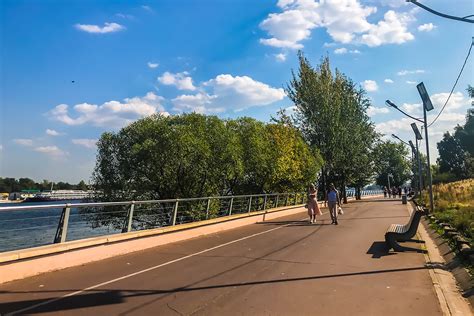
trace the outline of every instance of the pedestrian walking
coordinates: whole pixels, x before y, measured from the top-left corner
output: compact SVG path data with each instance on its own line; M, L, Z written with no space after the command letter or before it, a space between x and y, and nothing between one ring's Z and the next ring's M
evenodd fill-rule
M332 221L332 224L338 225L337 216L337 206L341 207L340 206L339 192L336 190L334 184L330 184L330 188L326 196L327 202L328 200L328 206Z
M312 184L311 184L308 189L308 198L307 205L309 218L309 222L312 223L316 223L316 215L322 215L322 213L317 202L317 191L314 185Z
M388 197L387 196L387 188L385 185L383 188L384 198Z
M388 190L388 195L390 199L392 194L392 190L390 187Z
M402 188L400 187L398 187L398 193L400 199L402 195Z

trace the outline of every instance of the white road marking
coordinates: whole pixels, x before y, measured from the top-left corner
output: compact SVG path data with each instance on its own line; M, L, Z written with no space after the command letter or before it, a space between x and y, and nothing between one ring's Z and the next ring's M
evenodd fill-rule
M74 296L93 289L119 281L138 275L184 260L207 252L227 246L244 240L268 233L291 225L291 223L281 226L247 236L216 246L194 253L157 265L149 268L126 275L121 277L88 287L84 289L69 293L62 296L39 303L22 309L5 314L5 316L9 316L19 314L36 308L42 306L55 302L62 300L62 299ZM323 215L328 213L326 211ZM304 219L300 219L300 221ZM307 217L303 218L306 219Z

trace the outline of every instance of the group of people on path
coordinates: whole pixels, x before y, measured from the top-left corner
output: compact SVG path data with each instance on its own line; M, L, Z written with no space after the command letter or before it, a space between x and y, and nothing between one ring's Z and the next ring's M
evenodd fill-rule
M332 224L338 225L337 214L338 216L338 206L340 209L340 200L338 191L335 188L334 184L330 184L329 189L326 195L326 200L328 203L328 207L330 215L332 220ZM308 191L308 199L307 206L309 218L309 223L316 223L316 215L322 215L320 208L317 201L317 191L314 185L310 184Z
M387 194L389 198L396 198L398 194L399 199L400 198L402 197L402 188L394 186L390 188L387 188L385 185L383 189L384 194L384 198L387 198ZM409 192L407 191L409 191L407 187L403 187L403 192L406 196Z

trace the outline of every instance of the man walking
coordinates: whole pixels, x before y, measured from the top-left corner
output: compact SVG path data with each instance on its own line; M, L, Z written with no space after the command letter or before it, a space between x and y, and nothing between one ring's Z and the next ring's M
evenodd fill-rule
M334 184L330 184L330 188L329 190L326 198L328 202L328 206L332 221L332 224L338 225L337 216L337 206L340 206L340 202L339 195L338 191L335 188Z

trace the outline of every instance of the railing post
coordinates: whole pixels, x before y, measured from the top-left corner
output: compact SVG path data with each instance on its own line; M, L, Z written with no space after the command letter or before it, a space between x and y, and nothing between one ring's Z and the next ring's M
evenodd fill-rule
M250 214L252 201L252 196L249 197L248 214L249 212Z
M126 232L130 232L131 230L133 218L134 209L135 205L135 201L132 201L130 208L127 215L127 226L122 229L122 233Z
M54 241L54 243L62 243L66 241L70 211L70 207L67 203L65 208L63 208L63 209L57 229Z
M209 197L207 201L206 214L206 220L207 220L209 216L210 202L211 199Z
M277 194L275 205L275 209L276 208L278 207L279 199L279 194Z
M230 216L232 214L233 200L234 199L232 196L229 207L229 211L228 215Z
M172 226L175 226L176 224L177 215L178 211L179 199L176 199L173 212Z
M265 194L264 199L263 210L267 209L266 208L267 200L267 194Z

